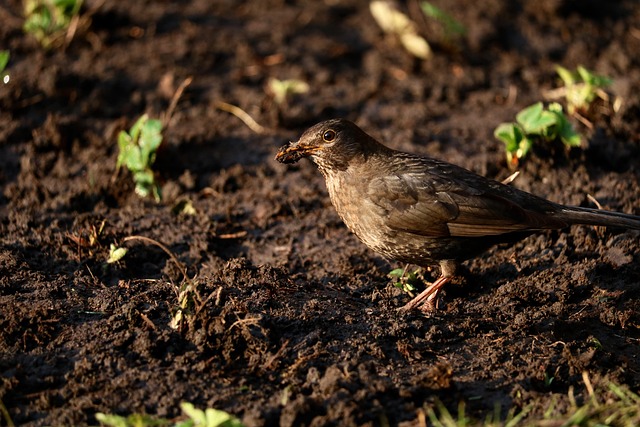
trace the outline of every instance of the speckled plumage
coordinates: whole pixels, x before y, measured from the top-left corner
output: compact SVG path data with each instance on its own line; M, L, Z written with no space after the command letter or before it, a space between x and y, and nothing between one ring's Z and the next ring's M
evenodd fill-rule
M478 175L463 168L427 157L396 151L384 146L347 120L335 119L319 123L304 132L299 141L289 143L281 148L276 159L284 163L293 163L304 157L309 157L324 175L331 201L344 222L368 247L390 259L423 266L439 264L442 270L441 278L403 308L410 309L421 306L424 311L433 310L436 293L454 274L456 264L485 250L497 243L515 241L538 230L563 228L572 224L607 225L640 229L640 217L585 208L563 206Z

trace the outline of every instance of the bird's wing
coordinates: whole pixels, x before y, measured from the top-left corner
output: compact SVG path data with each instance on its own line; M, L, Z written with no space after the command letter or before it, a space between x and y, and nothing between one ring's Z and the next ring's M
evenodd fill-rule
M434 189L429 183L423 182L405 174L379 176L369 181L367 198L382 210L385 217L385 222L390 228L411 233L432 236L449 236L450 232L447 226L447 222L456 218L459 213L457 205L447 200L441 200L437 198L426 198L424 194L435 194Z
M491 235L498 235L513 232L546 228L544 217L538 213L525 210L515 202L502 196L487 192L476 195L471 195L456 193L447 193L443 196L448 198L459 207L459 215L455 218L446 223L451 236L466 237L475 237Z
M504 187L497 183L481 180L467 170L442 164L410 168L405 166L401 173L389 174L372 179L368 186L368 196L372 202L386 212L386 224L393 229L414 234L437 237L443 236L466 237L474 237L505 234L511 232L549 228L558 228L564 226L549 219L544 213L525 208L519 203L519 199L529 197L518 190ZM436 170L430 172L429 168L436 166Z

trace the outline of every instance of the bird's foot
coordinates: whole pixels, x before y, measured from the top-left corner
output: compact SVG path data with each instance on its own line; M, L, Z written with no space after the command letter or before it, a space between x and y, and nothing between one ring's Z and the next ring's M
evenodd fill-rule
M430 296L423 304L417 307L419 311L426 315L431 315L436 313L438 309L438 296L439 292L436 292Z
M425 314L433 314L437 309L437 295L439 291L445 284L449 282L450 277L445 276L441 276L433 283L427 287L424 291L398 310L400 312L405 313L417 308Z
M429 298L422 302L420 301L416 302L414 299L397 310L401 313L406 313L415 309L420 310L423 314L428 315L434 314L438 310L438 306L437 301L438 292L434 292Z

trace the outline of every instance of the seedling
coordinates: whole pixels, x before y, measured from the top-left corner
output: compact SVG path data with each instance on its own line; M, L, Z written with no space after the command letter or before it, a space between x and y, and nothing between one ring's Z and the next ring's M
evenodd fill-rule
M0 414L5 423L8 427L14 427L15 425L11 418L10 414L2 400L1 398L0 400Z
M550 375L546 372L545 371L544 378L544 385L546 388L550 388L555 378L553 375Z
M179 215L195 215L197 212L190 199L184 199L177 202L172 208L172 213Z
M80 229L79 231L74 231L70 233L66 233L66 237L74 243L77 247L78 257L80 257L81 251L84 249L88 250L89 256L93 256L93 250L100 247L100 239L106 223L106 220L102 220L99 226L92 224L88 227L84 229Z
M577 112L586 112L592 103L597 97L607 102L609 98L604 88L612 84L612 79L605 76L596 75L582 66L578 66L575 72L560 66L556 66L556 70L564 84L564 88L560 88L557 94L564 94L567 104L567 110L570 115L574 115Z
M465 414L466 403L462 401L459 402L458 407L458 412L457 416L452 415L448 409L444 405L441 401L437 400L436 403L437 414L433 408L427 408L427 415L431 424L435 427L461 427L470 426L473 420Z
M112 414L97 413L96 416L97 421L104 425L112 427L150 427L154 426L189 427L242 427L244 426L240 420L224 411L211 408L204 410L196 409L193 404L186 402L180 404L181 409L188 418L183 421L173 422L167 419L155 417L145 414L141 414L135 413L127 416L123 416Z
M24 31L33 35L41 43L43 47L48 48L60 40L69 27L73 19L78 16L82 4L82 0L23 0L25 20L23 27Z
M3 83L6 84L9 82L9 74L5 72L6 67L10 58L10 52L7 50L3 50L1 51L0 52L0 75L2 78Z
M474 426L490 427L501 426L506 427L529 426L634 426L640 425L640 396L624 386L609 383L607 390L603 387L594 389L587 385L589 397L582 406L578 406L574 394L573 385L569 388L567 405L558 405L556 397L552 396L551 402L542 414L533 413L534 402L522 409L512 406L505 419L499 407L495 408L493 414L488 415L484 422L470 418L465 414L463 401L458 406L458 412L457 416L452 413L437 399L434 407L427 407L425 411L431 426L437 427L451 427Z
M494 131L494 136L505 144L507 161L508 165L512 168L517 167L521 159L526 156L536 141L552 142L559 139L566 147L576 147L580 146L582 138L575 130L564 114L561 105L557 103L552 103L545 109L543 104L539 102L524 109L516 115L516 122L500 124Z
M237 117L246 125L253 131L258 134L262 134L267 132L266 128L259 124L246 112L239 107L222 101L216 101L215 104L216 108L230 113Z
M156 201L160 201L161 198L160 189L155 180L155 174L152 167L156 157L156 152L162 141L162 124L160 120L150 119L144 113L132 127L129 132L121 131L118 137L119 153L117 160L117 171L123 164L131 171L136 185L135 190L138 195L142 197L147 197L152 194Z
M195 313L199 311L198 307L202 306L202 299L197 289L198 283L196 279L185 278L179 287L176 287L178 306L172 309L171 318L169 325L172 329L179 330L181 331L186 322L187 327L190 327L195 319Z
M422 1L420 5L423 12L426 16L435 20L441 23L444 29L445 37L449 40L453 39L466 33L466 28L458 21L446 12L427 1Z
M121 247L119 247L113 243L110 245L109 256L107 260L107 263L112 264L110 263L115 263L119 261L127 254L128 250L128 249Z
M603 346L601 342L601 341L594 337L590 337L587 341L588 345L598 350L603 350Z
M201 296L198 290L199 283L196 276L191 279L188 275L186 266L178 260L171 250L161 243L156 240L143 236L129 236L123 239L124 242L135 240L155 245L165 252L176 265L183 277L182 283L174 288L177 299L178 305L171 309L171 319L169 323L170 327L181 332L186 328L192 328L200 312L211 298L215 297L219 297L220 287L218 293L210 293L205 299Z
M522 424L523 421L532 408L532 404L522 409L514 407L510 408L506 416L501 412L503 412L498 402L494 407L494 411L486 416L484 422L477 420L465 415L465 402L460 402L458 406L458 415L453 415L444 405L439 399L436 399L435 407L428 407L426 411L426 415L429 419L431 427L467 427L471 426L486 427L516 427L522 425L534 425L532 424Z
M186 402L184 402L179 405L183 411L189 418L188 420L177 423L175 427L242 427L244 426L240 420L224 411L211 408L207 408L205 411L195 408L193 404Z
M122 416L113 414L97 413L95 415L97 421L102 425L113 427L146 427L169 426L172 424L169 420L161 418L156 418L146 414L135 413L127 416Z
M418 269L413 272L406 273L406 268L399 268L391 271L388 275L393 278L396 278L397 280L394 284L394 286L400 289L404 292L411 294L422 281L419 276L420 269Z
M384 32L393 35L398 38L403 46L408 52L417 57L423 59L427 59L431 54L431 48L426 40L419 35L414 22L396 8L393 2L384 0L377 0L370 3L370 11L375 20Z
M276 104L280 105L284 104L289 96L307 93L310 89L308 84L303 81L294 79L280 80L273 78L268 81L268 90L273 94Z

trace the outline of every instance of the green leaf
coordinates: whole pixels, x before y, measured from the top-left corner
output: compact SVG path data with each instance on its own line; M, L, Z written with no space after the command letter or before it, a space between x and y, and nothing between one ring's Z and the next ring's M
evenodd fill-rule
M563 67L558 65L557 67L556 65L556 71L559 76L563 82L565 86L570 86L574 84L575 80L572 72L567 69Z
M152 191L153 193L154 199L156 202L160 202L162 198L161 195L161 191L158 185L153 185Z
M153 171L149 169L145 169L145 170L135 172L134 175L134 180L138 183L142 184L147 185L153 184L155 180Z
M186 402L180 403L180 406L183 411L190 419L191 423L181 423L176 425L176 427L186 427L190 426L197 427L244 427L241 421L235 417L223 411L211 408L207 408L205 411L195 408L193 404Z
M560 66L556 66L556 70L565 85L565 96L567 103L568 113L573 114L576 110L583 109L587 109L596 97L603 97L602 92L598 93L601 89L611 84L612 80L605 76L596 75L581 65L577 67L576 71L572 72Z
M127 151L131 143L131 137L125 130L119 132L118 138L119 154L118 152L117 163L116 168L119 169L124 163L126 166Z
M613 81L611 78L605 76L597 75L588 70L581 65L577 67L577 73L580 77L583 82L589 85L601 88L611 85Z
M567 146L572 147L580 147L582 142L582 138L580 134L576 132L572 124L565 119L562 124L558 126L558 135L563 143Z
M290 95L303 94L308 92L310 88L308 84L301 80L292 79L280 80L273 78L268 81L268 87L274 97L275 102L278 104L283 104Z
M531 149L537 137L541 138L546 141L551 141L559 139L568 147L580 146L582 137L577 133L565 115L562 106L558 103L550 103L546 110L541 102L525 108L517 114L517 123L503 123L494 130L494 136L505 144L506 157L510 167L516 166L521 158L525 157Z
M494 136L505 144L505 147L508 152L515 152L519 144L523 137L523 135L518 125L514 123L501 123L494 131Z
M388 275L391 277L395 277L399 278L403 276L405 272L405 269L401 268L397 268L389 272Z
M132 414L127 417L112 414L96 413L95 416L98 421L99 422L110 427L142 427L165 426L169 425L170 421L162 418L157 419L145 414Z
M415 290L417 285L423 282L418 275L420 271L419 269L413 272L408 272L403 268L397 268L388 273L389 278L390 277L399 279L392 284L404 292L410 292Z
M140 148L134 145L128 145L125 151L125 162L128 168L133 172L144 170L146 165L145 159L143 157Z
M25 20L23 26L23 30L28 33L33 34L43 47L48 48L57 36L66 31L70 24L73 17L78 15L82 4L82 0L24 0L23 5Z
M162 142L162 121L154 119L149 119L147 114L143 114L134 124L129 132L121 131L118 137L119 154L118 155L116 168L118 169L124 164L133 174L136 185L135 192L144 198L152 194L157 201L161 199L159 187L155 184L155 174L151 167L155 161L156 156L156 152Z
M1 73L5 70L7 65L10 58L10 52L7 50L1 50L0 53L0 73Z
M107 260L107 263L111 264L119 261L127 254L128 250L128 249L120 247L118 247L114 244L111 244L110 247L109 256Z
M512 123L503 123L494 130L494 136L505 144L505 151L508 165L512 167L517 165L519 160L527 155L533 144L533 140L525 135L524 131L518 124Z
M563 109L562 105L557 102L553 102L548 105L547 110L551 111L551 112L563 114Z
M458 21L446 12L427 1L420 2L420 5L422 10L425 15L434 19L442 23L445 29L445 33L449 36L454 35L462 35L466 33L466 28Z
M528 153L533 145L534 140L529 137L523 137L523 138L520 142L518 149L516 151L516 158L520 159L525 157Z
M193 202L189 199L184 199L177 202L172 208L172 213L177 214L191 215L195 215L197 212L194 206L193 207Z
M162 137L161 133L162 129L162 123L158 120L148 120L143 125L141 129L141 134L138 143L140 147L142 159L144 160L145 166L150 167L155 161L155 154L162 141Z
M108 426L113 427L128 427L128 425L126 417L111 414L97 413L95 415L97 421Z
M134 180L136 184L135 191L137 194L144 198L150 196L148 195L153 195L156 201L161 201L160 191L159 187L155 184L155 174L151 169L147 169L142 171L136 172L134 174Z
M144 183L137 182L135 188L135 193L139 195L140 197L145 198L149 196L152 192L152 189L148 184Z
M148 116L147 114L143 114L134 124L131 128L130 132L129 133L131 137L132 142L136 144L138 144L138 142L140 135L141 130L144 125L147 121L148 120Z
M117 161L117 168L119 168L123 163L130 171L135 172L145 169L145 162L142 156L140 149L126 132L122 131L119 135L119 139L118 142L120 150Z
M558 103L550 103L547 109L556 116L556 124L554 127L555 137L560 138L564 145L571 147L579 147L581 144L582 138L580 134L576 132L573 126L564 113L562 106Z
M543 135L547 129L555 124L556 119L554 114L544 110L542 102L539 102L524 109L517 114L516 119L521 126L525 134Z

